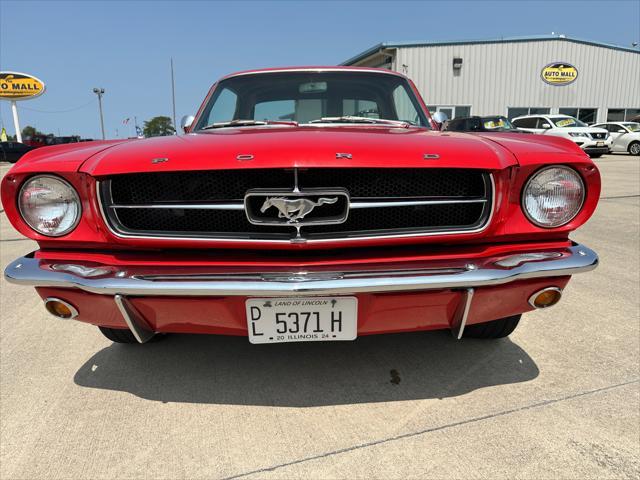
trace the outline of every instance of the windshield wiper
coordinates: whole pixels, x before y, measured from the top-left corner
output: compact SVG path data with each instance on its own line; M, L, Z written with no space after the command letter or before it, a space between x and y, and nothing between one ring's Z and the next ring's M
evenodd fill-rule
M340 116L338 117L323 117L319 119L312 120L307 123L359 123L382 124L387 124L401 126L407 128L413 124L406 121L395 120L365 117L355 116Z
M294 121L278 121L262 120L242 119L230 120L232 121L219 122L213 123L201 128L201 130L205 130L218 128L231 127L243 126L264 125L289 125L298 126L298 123Z

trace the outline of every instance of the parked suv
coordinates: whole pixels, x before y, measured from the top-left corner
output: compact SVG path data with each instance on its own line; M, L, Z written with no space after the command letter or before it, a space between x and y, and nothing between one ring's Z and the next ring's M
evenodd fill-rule
M634 122L610 122L594 125L594 127L603 128L609 132L612 139L611 152L627 152L633 155L640 155L640 123Z
M602 128L591 127L579 120L573 117L565 115L532 115L514 118L511 123L516 127L526 132L564 137L574 142L584 150L590 157L595 158L599 157L603 154L607 153L611 150L612 141L608 131Z

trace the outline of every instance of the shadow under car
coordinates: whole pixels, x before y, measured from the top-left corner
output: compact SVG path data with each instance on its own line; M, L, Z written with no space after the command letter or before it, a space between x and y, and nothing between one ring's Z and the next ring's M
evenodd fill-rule
M252 345L243 337L200 335L171 335L162 342L139 345L112 345L96 353L78 370L74 378L76 384L86 387L129 392L139 397L155 401L293 407L306 407L452 397L488 386L529 381L537 377L539 371L535 363L519 346L508 339L489 341L467 339L455 341L448 331L435 331L360 337L354 342L319 342Z

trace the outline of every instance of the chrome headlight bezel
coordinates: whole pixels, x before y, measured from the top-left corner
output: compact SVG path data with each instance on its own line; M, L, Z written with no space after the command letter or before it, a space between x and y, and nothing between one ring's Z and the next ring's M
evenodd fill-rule
M41 235L48 237L59 237L64 236L72 232L78 225L82 216L82 204L79 196L76 190L70 182L59 176L51 174L43 174L39 175L35 175L27 179L20 187L16 201L21 218L32 230ZM53 232L51 231L45 231L28 219L29 218L26 214L22 200L22 196L25 189L31 185L34 181L47 179L57 182L67 189L71 200L69 203L73 202L76 206L75 217L71 223L63 230Z
M530 175L522 190L520 202L522 211L528 220L533 224L541 228L548 229L558 228L568 224L582 211L586 196L586 187L582 176L573 168L563 165L550 165L539 169ZM570 216L563 218L562 222L555 224L544 223L532 215L527 208L525 200L529 189L533 181L543 173L553 169L558 170L562 170L571 174L578 180L581 188L581 195L580 200L574 212Z

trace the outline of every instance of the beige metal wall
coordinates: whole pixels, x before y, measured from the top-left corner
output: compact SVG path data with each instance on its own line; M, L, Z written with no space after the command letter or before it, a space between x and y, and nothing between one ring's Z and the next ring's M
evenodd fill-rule
M399 47L388 52L395 55L392 68L413 78L428 105L471 105L473 115L506 114L508 107L550 107L553 114L561 107L598 108L598 121L606 121L607 108L640 108L640 54L556 39L552 40L525 42L406 47ZM573 84L562 86L551 86L541 80L541 71L545 65L558 61L570 63L578 69L579 77ZM455 72L452 66L453 57L463 58L463 65L460 72ZM358 64L366 64L374 58L370 58Z

